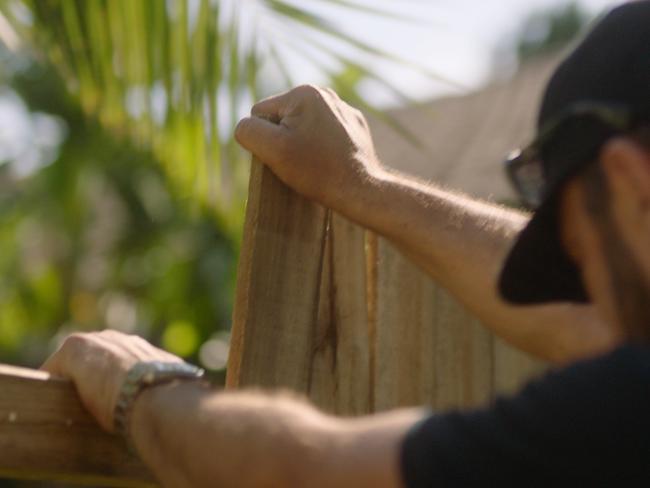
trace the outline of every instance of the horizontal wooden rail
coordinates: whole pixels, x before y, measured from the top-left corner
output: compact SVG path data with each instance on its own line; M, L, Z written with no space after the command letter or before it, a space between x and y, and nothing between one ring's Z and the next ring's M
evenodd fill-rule
M156 486L151 475L137 458L129 453L120 438L103 432L82 406L72 384L67 381L51 378L47 373L26 369L0 365L0 477L21 479L47 479L64 481L68 483L87 484L116 487L143 487Z

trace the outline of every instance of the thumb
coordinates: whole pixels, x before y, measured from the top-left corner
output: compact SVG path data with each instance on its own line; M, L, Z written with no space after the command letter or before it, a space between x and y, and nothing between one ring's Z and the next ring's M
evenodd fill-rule
M278 148L283 146L278 144L279 140L284 139L287 135L284 127L259 117L252 116L242 119L238 124L235 130L235 138L242 147L254 154L264 162L276 160L278 155Z

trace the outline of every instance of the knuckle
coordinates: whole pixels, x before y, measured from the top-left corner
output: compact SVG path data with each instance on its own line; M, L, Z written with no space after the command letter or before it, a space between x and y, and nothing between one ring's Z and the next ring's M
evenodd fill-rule
M98 334L107 337L117 337L123 335L122 333L113 329L108 328L103 330Z
M128 336L129 340L142 345L151 346L151 345L147 340L140 336L136 334L129 334Z
M77 332L71 334L65 338L61 346L61 351L71 352L75 352L81 349L89 343L89 339L88 334L84 333Z
M317 86L310 84L299 85L295 90L295 93L309 98L313 98L320 95L320 90Z
M333 98L337 100L341 99L340 98L336 91L329 87L325 87L323 90Z
M256 116L262 113L263 101L256 103L251 107L251 112L250 110L251 115Z
M249 128L249 119L245 118L245 119L240 120L237 125L236 125L234 134L237 139L240 140L242 136L245 136Z

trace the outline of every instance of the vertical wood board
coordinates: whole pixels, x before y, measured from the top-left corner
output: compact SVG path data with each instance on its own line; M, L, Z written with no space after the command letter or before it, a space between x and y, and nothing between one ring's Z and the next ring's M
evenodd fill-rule
M494 342L494 349L495 363L494 367L495 377L495 388L498 394L514 394L529 380L538 376L548 369L548 365L542 361L536 359L527 354L512 347L500 339L495 337Z
M227 386L231 388L253 386L285 388L308 395L320 408L345 416L369 412L369 372L365 266L364 230L304 199L287 188L268 169L254 163L251 178L243 244L239 265Z
M365 258L365 231L336 214L332 214L328 231L322 285L320 311L311 365L309 397L318 405L328 411L342 415L358 415L370 412L370 362L368 317L367 312Z
M380 237L378 248L377 349L375 387L375 400L378 411L400 406L429 405L436 409L472 406L486 403L491 397L493 386L492 357L492 342L490 334L483 328L446 293L388 242Z
M228 367L227 387L259 386L268 387L286 387L298 392L306 392L308 387L310 358L313 345L313 333L318 314L327 214L325 210L301 197L284 185L266 168L254 162L251 171L249 197L239 267L233 319L231 350Z

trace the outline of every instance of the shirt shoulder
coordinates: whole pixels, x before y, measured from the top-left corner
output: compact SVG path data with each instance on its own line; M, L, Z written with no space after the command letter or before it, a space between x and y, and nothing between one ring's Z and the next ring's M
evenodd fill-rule
M542 484L572 480L599 481L611 477L620 481L620 476L638 472L650 480L650 465L647 461L650 450L650 347L626 345L604 356L580 362L552 372L530 383L515 396L499 398L488 408L469 411L455 411L430 416L412 429L403 444L402 455L403 474L408 488L436 486L468 486L488 482L519 482L529 486L537 479Z

